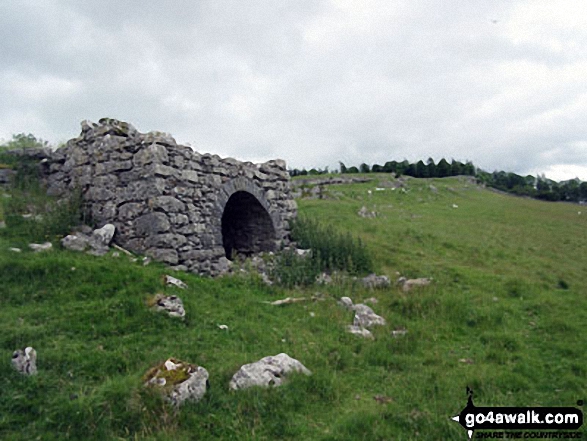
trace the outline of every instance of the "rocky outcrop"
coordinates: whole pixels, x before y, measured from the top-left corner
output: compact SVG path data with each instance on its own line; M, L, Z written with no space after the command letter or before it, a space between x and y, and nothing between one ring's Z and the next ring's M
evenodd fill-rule
M147 372L144 377L144 384L150 387L154 387L160 390L163 394L166 400L175 406L179 406L186 401L197 401L201 400L207 391L209 374L205 368L171 358L163 363L156 365Z
M239 370L232 378L229 384L229 388L233 390L243 389L256 386L266 387L273 386L280 386L289 374L296 372L302 373L306 375L311 375L311 372L300 362L284 353L281 353L275 356L267 356L254 363L243 365Z
M289 243L289 220L297 215L297 207L290 191L290 180L284 161L274 160L261 164L243 163L230 158L222 159L215 155L197 153L189 147L180 145L169 135L159 132L141 133L128 123L106 118L96 124L84 121L80 136L67 142L66 146L55 151L41 167L50 194L64 196L80 190L84 204L84 210L96 225L112 224L116 229L115 243L133 252L146 255L171 266L203 274L216 275L228 270L230 266L227 260L236 254L248 255L263 251L271 251Z

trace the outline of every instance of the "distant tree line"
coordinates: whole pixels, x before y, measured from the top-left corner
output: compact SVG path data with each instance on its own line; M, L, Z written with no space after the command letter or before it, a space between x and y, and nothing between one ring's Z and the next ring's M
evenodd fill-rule
M355 166L348 167L343 163L339 161L340 169L340 173L393 173L397 177L404 175L420 178L439 178L451 176L464 175L475 176L476 172L475 166L470 162L463 163L459 161L452 160L450 163L443 158L436 165L432 157L425 163L421 160L415 163L411 163L406 160L400 162L396 161L388 161L383 165L375 164L371 166L363 162L358 168ZM324 169L314 168L310 170L302 169L293 169L289 171L291 176L317 175L331 173L327 167Z
M526 196L543 200L552 201L559 201L580 202L587 201L587 182L582 182L578 179L573 179L562 182L557 182L542 176L535 177L531 175L521 176L511 172L497 171L490 173L481 170L477 170L477 181L495 189L521 196Z
M443 158L437 163L430 157L426 162L422 161L411 163L406 160L400 161L389 161L382 165L376 164L370 166L363 162L359 167L353 166L347 167L343 162L339 162L340 170L331 171L327 168L297 169L288 170L291 176L319 175L338 172L347 174L360 173L392 173L397 177L404 175L420 178L438 178L461 175L474 176L478 182L492 188L516 195L530 197L548 201L587 202L587 182L581 182L578 178L562 182L558 182L548 179L544 176L535 177L531 175L521 176L514 173L502 171L487 172L474 166L470 160L464 163L453 159L450 163Z

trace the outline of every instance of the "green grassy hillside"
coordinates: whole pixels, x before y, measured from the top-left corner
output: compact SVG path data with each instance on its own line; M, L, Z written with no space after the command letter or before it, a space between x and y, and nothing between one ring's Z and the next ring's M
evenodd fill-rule
M432 285L405 294L397 287L369 292L351 282L299 292L265 286L255 277L228 277L214 280L183 273L179 277L190 286L186 291L163 286L164 266L133 263L125 257L94 257L55 249L45 253L14 253L7 248L23 244L4 229L0 234L0 283L2 287L0 317L0 439L141 439L164 440L216 439L367 440L466 440L465 430L449 419L466 405L466 385L473 389L477 406L573 406L580 399L587 399L587 288L587 212L577 205L543 202L506 196L483 189L463 179L407 180L404 189L375 191L386 184L386 175L370 175L374 182L329 187L325 199L298 201L301 213L361 237L372 253L378 272L397 279L396 272L408 277L433 277ZM141 377L149 367L172 356L204 366L210 373L211 388L202 401L175 410L141 387ZM297 358L314 373L310 377L296 376L280 389L228 392L228 381L240 366L282 351ZM374 331L375 340L363 340L344 331L353 316L334 301L345 294L357 302L375 296L379 302L371 307L390 323ZM181 295L188 315L185 322L153 313L144 305L148 297L161 291ZM20 376L9 364L13 350L30 345L37 349L39 374L33 377ZM326 294L327 300L276 307L263 302L289 296L313 295L317 292ZM363 206L378 213L375 219L360 218L356 212ZM391 330L405 327L407 335L393 338Z

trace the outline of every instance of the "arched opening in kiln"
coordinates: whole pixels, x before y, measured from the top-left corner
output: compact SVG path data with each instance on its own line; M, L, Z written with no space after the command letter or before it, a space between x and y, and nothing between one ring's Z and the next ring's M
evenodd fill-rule
M222 217L222 231L223 245L227 259L232 259L235 254L249 255L265 251L271 251L275 249L276 234L271 217L255 196L245 191L236 191L227 201Z

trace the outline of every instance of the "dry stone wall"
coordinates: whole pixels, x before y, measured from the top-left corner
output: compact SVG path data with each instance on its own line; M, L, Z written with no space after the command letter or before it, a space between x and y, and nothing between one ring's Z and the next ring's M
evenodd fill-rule
M296 216L297 207L291 193L291 183L283 160L273 160L262 164L244 163L231 158L222 159L215 155L197 153L189 147L180 145L169 135L157 132L140 133L130 124L112 119L101 119L98 124L83 121L81 136L67 142L66 146L57 150L44 165L44 175L50 194L64 196L74 191L81 191L85 210L97 226L111 222L116 228L115 242L132 251L146 255L180 269L213 275L226 271L229 259L236 253L250 254L262 251L271 251L289 243L289 220Z

